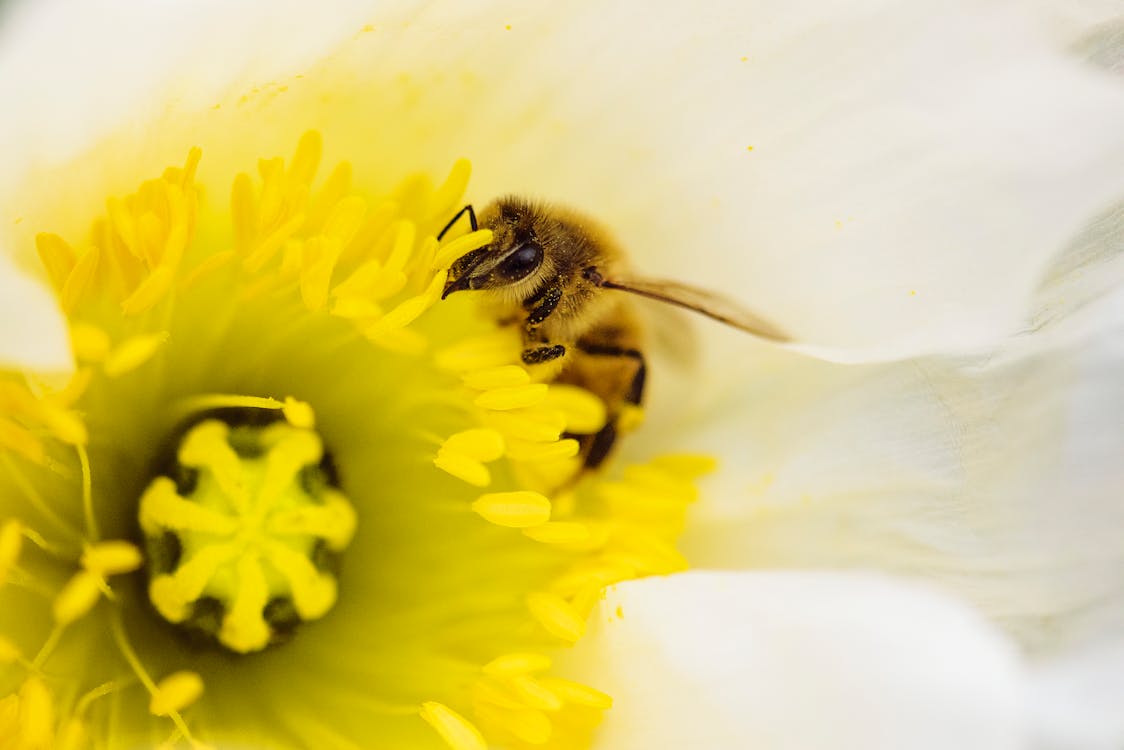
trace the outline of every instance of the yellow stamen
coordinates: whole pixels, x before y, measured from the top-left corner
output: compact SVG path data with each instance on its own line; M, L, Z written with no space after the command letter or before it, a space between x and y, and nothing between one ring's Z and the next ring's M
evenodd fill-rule
M489 389L475 398L474 403L483 408L503 411L536 405L544 400L549 388L546 384L529 384L527 385Z
M542 677L540 682L567 703L572 703L600 710L609 710L613 704L613 697L586 685L565 679L553 677Z
M60 625L65 626L77 620L90 611L97 602L101 594L102 579L97 574L84 570L73 575L56 597L52 606L52 610L55 621Z
M138 548L130 542L122 540L113 540L100 542L86 548L80 561L83 567L90 572L103 577L131 572L138 569L143 564L143 556Z
M31 748L36 750L50 748L53 743L55 712L54 699L44 682L37 677L30 677L24 682L19 691L20 737L17 747Z
M525 368L513 365L505 365L498 367L486 368L468 372L463 377L464 384L470 388L481 390L487 390L504 387L512 387L524 385L530 382L530 377Z
M477 710L480 716L489 723L496 724L520 740L532 745L540 745L546 743L550 738L553 732L553 726L550 720L542 711L531 709L509 709L495 708L484 705Z
M431 266L434 270L444 270L450 267L457 259L471 251L488 245L493 239L492 230L482 229L467 234L450 241L438 250Z
M65 240L55 234L45 233L39 233L35 239L38 253L40 258L56 292L61 293L69 276L77 263L77 254Z
M107 333L101 328L89 323L76 323L71 328L71 341L75 356L79 361L92 362L100 362L108 355L112 343Z
M443 447L434 459L434 465L451 475L467 483L477 487L484 487L489 485L491 481L491 474L486 466L480 461L472 457Z
M450 435L442 447L484 462L495 461L503 455L504 449L504 440L502 435L495 430L478 428L463 431Z
M82 750L89 746L89 727L80 719L71 717L63 722L55 739L55 750Z
M117 377L136 369L153 357L157 351L168 339L168 333L163 331L158 333L131 337L110 352L104 363L103 368L108 377Z
M564 439L559 441L537 443L522 441L509 443L507 452L509 457L517 461L540 462L549 462L576 456L579 450L579 443L573 439Z
M552 664L551 658L544 654L533 652L514 652L495 658L481 669L485 674L493 676L506 677L544 671L548 670Z
M149 710L154 716L169 716L174 712L179 712L197 701L202 694L204 689L203 680L199 674L191 671L177 671L160 680L151 696Z
M606 421L606 411L604 403L586 390L567 385L553 385L543 403L543 407L560 410L563 414L567 430L581 434L594 434L603 427Z
M573 607L558 595L547 592L535 592L527 595L527 605L533 617L551 634L568 642L576 642L584 635L586 627L585 618Z
M421 717L435 729L452 750L487 750L487 744L477 728L465 718L443 704L435 702L426 702L421 705Z
M551 511L551 503L547 498L537 492L527 491L514 491L516 492L491 493L480 496L472 505L473 510L487 520L497 525L515 528L521 528L542 524L549 520Z
M522 530L523 534L536 541L548 544L579 544L587 541L592 537L589 527L585 524L573 522L550 522Z

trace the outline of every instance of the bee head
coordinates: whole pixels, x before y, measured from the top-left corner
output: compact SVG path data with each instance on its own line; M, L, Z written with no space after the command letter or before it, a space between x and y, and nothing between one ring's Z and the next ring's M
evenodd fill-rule
M544 259L544 248L534 239L529 238L512 242L500 248L491 245L469 252L456 261L450 269L441 299L457 291L468 290L498 290L518 284L530 276L542 266Z

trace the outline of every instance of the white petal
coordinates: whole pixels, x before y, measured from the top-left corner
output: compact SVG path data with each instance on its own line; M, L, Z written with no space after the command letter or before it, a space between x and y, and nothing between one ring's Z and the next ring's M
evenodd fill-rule
M603 217L649 273L676 276L736 294L830 356L842 359L896 356L982 344L1014 325L1043 265L1081 221L1124 186L1124 91L1093 69L1065 59L1059 50L1069 32L1051 34L1042 24L1056 16L1055 5L872 1L823 4L716 2L705 7L589 0L560 7L509 2L400 4L371 10L374 31L355 40L329 61L350 110L318 123L328 131L359 123L370 155L358 166L393 173L422 166L444 170L454 157L468 153L478 165L475 200L515 190L568 201ZM336 14L296 3L186 4L166 22L154 9L130 27L117 15L90 34L63 14L14 37L39 54L22 57L26 80L9 92L12 65L0 68L0 92L17 113L4 138L24 142L117 119L145 122L130 106L144 100L147 112L162 111L160 75L146 72L148 59L189 70L191 82L169 87L179 101L166 121L185 123L193 105L210 104L229 61L230 80L275 79L334 43L362 13L362 3ZM312 109L283 110L253 109L261 136L302 126ZM79 65L85 85L73 84L74 65L43 68L43 51ZM129 61L104 78L101 58ZM265 53L279 54L275 69L260 63Z
M65 322L54 298L41 283L30 278L14 267L9 257L0 252L0 321L4 322L0 330L0 368L15 368L33 370L45 373L63 373L69 371L73 365Z
M1124 641L1115 641L1098 645L1036 667L1031 675L1030 708L1034 723L1034 750L1117 750L1124 745L1124 711L1120 708L1124 693Z
M731 355L728 366L741 380L696 396L700 429L658 421L650 426L649 435L678 434L680 443L719 454L724 465L687 531L686 550L696 565L718 567L869 567L927 577L967 598L1036 649L1052 649L1124 628L1124 552L1118 530L1124 526L1124 463L1124 288L1078 308L1080 312L1012 342L1007 348L976 359L928 358L887 365L845 366L797 361L759 347Z
M5 147L9 173L43 160L56 161L74 156L114 128L131 127L140 141L153 137L144 128L173 107L185 111L211 106L239 84L246 88L297 72L318 60L360 28L372 4L355 0L325 0L313 6L299 0L188 0L177 2L139 3L126 0L27 0L13 4L0 27L0 101L4 101L6 114L0 125L0 146Z
M645 750L779 748L787 750L999 750L1021 747L1021 675L1010 645L965 607L931 592L882 577L820 573L733 574L691 573L626 583L612 589L595 618L595 630L577 646L583 678L611 693L616 701L597 739L597 750Z

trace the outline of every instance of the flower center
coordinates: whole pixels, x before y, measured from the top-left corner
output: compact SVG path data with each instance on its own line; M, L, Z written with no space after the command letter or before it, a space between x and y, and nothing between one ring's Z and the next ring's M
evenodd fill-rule
M170 622L206 636L239 653L254 652L289 636L298 623L319 619L337 602L338 586L333 568L355 532L355 511L344 495L329 485L322 442L315 431L279 421L265 427L243 426L232 428L223 421L208 419L190 428L178 444L173 472L176 480L161 475L148 486L139 504L139 523L148 544L149 597L156 610Z
M596 395L522 364L520 336L470 296L440 301L450 265L492 241L487 230L436 237L462 204L469 166L461 161L438 187L417 176L393 188L363 182L344 161L319 182L320 136L304 135L292 160L260 160L257 177L238 173L229 188L197 185L201 151L125 198L112 198L83 243L41 233L37 249L70 322L77 371L64 388L51 388L24 372L0 378L0 584L0 612L15 612L0 627L0 737L10 730L27 746L67 746L70 731L110 747L210 742L227 746L481 748L488 746L583 748L611 700L608 695L558 674L553 655L581 638L605 585L686 567L674 544L709 458L677 455L595 474L582 469L578 443L605 427L607 408Z

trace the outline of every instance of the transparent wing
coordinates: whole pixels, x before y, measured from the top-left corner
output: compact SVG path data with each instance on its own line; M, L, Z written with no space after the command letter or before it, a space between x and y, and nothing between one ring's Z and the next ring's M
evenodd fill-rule
M671 281L627 278L603 279L601 287L618 290L660 301L699 313L717 321L759 337L778 342L787 342L791 338L776 325L756 314L745 309L738 303L721 295L689 285Z

